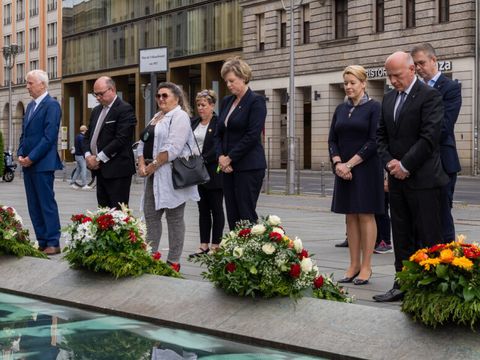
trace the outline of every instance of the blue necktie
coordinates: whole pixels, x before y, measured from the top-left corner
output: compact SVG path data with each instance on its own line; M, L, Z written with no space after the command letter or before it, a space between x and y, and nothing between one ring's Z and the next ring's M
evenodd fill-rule
M406 97L406 93L404 92L399 92L397 96L400 96L400 99L395 112L394 121L396 122L398 118L404 103Z

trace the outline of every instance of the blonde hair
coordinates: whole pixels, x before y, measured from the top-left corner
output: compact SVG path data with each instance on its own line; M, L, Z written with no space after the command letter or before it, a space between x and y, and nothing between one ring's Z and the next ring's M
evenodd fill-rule
M356 77L359 80L366 83L368 78L367 73L364 67L359 65L351 65L346 67L343 73L342 77L345 77L345 75L352 75Z
M215 104L217 100L217 96L214 90L206 89L197 93L195 100L196 102L202 99L204 99L210 104Z
M228 72L233 72L237 77L243 79L246 85L250 80L252 75L252 71L249 65L243 60L239 57L233 57L226 60L221 69L221 75L224 80Z

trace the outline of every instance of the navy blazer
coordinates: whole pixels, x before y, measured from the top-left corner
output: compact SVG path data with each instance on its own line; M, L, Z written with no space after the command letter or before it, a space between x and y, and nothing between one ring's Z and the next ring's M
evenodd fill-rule
M218 121L217 115L214 113L212 118L209 123L205 137L203 147L201 150L202 155L205 161L206 167L210 177L210 181L208 183L200 185L208 189L222 189L222 176L216 171L218 164L218 159L216 155L216 149L215 138L214 136ZM195 130L201 121L201 117L197 117L192 120L192 130Z
M394 110L397 93L395 89L387 93L383 99L379 126L377 133L378 151L384 165L393 159L400 160L403 166L410 172L410 176L403 181L412 189L423 189L439 187L445 185L449 179L443 170L440 158L439 145L443 115L443 103L439 92L417 79L406 99L397 120L394 122ZM390 177L393 181L397 179Z
M462 102L461 88L457 81L452 80L444 75L442 73L435 83L434 88L438 90L442 95L444 107L444 115L441 134L440 145L440 155L444 169L448 174L460 172L461 168L459 158L457 153L454 129L460 110Z
M229 118L227 127L225 124L225 119L236 97L232 95L225 97L222 101L215 136L217 144L217 158L221 155L229 156L232 161L232 165L233 171L244 171L266 169L266 163L265 152L262 143L261 138L265 123L266 115L266 105L264 97L255 93L249 88L232 113Z
M25 113L22 126L22 133L20 138L17 156L27 157L33 162L32 166L22 169L25 171L39 172L52 171L62 169L62 164L58 154L57 145L61 116L61 108L59 103L48 94L38 105L34 112L30 115L34 105L34 101L30 102Z

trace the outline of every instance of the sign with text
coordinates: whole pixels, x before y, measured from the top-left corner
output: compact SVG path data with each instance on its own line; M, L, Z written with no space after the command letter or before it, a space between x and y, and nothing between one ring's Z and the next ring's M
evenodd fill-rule
M168 51L167 47L158 47L160 48L139 49L139 61L140 73L164 72L168 72Z
M381 78L385 78L387 77L387 73L384 67L378 67L376 68L366 68L368 78L370 79ZM445 61L438 61L438 67L439 71L445 72L449 72L453 70L452 61L448 60L443 60Z

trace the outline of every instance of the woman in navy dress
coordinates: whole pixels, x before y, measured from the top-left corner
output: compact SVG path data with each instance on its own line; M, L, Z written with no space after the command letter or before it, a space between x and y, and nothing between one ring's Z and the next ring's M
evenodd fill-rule
M366 92L367 74L363 67L357 65L347 66L343 73L346 101L336 108L332 121L329 136L329 151L335 177L334 191L331 210L336 213L346 214L347 233L350 255L350 264L343 279L338 281L342 283L352 282L356 285L362 285L367 284L372 273L371 266L371 258L374 248L377 230L375 220L375 214L380 214L384 212L383 174L379 157L377 153L376 132L381 107L380 103L370 98Z

